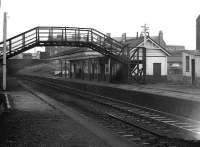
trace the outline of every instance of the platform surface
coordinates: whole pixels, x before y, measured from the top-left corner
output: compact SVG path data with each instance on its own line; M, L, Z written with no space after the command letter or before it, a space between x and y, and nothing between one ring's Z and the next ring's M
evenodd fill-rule
M105 81L96 81L98 80L92 81L88 80L74 79L65 79L64 77L60 77L48 76L54 78L59 79L76 82L81 83L85 83L90 84L103 86L108 87L118 88L128 90L143 92L155 94L159 95L166 96L173 98L173 97L183 99L195 101L199 101L200 103L200 87L198 87L191 85L184 85L169 83L161 83L149 84L151 83L145 84L140 84L134 83L130 84L118 83L112 83ZM44 76L46 75L41 75Z
M165 96L167 96L171 98L173 98L173 97L187 100L196 101L200 102L200 87L195 86L191 84L183 84L165 83L156 83L152 84L150 83L144 84L130 83L132 84L118 83L112 83L107 81L89 80L73 79L65 78L63 75L62 77L49 75L43 74L42 73L40 74L27 73L24 75L30 75L37 76L48 77L58 79L80 83L84 83L94 85L98 85L108 87L118 88L128 90L136 91L154 94Z
M8 112L3 114L0 118L0 146L37 146L39 145L44 146L48 146L52 147L57 146L61 147L67 146L72 147L108 147L112 146L108 142L97 136L92 132L75 121L70 117L66 116L66 114L62 113L58 110L39 98L28 91L22 88L16 81L12 81L12 88L7 92L9 95L9 100L13 109Z

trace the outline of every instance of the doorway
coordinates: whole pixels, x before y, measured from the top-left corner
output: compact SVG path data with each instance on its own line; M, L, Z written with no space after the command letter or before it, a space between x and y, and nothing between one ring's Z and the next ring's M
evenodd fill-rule
M192 59L191 62L192 66L191 67L192 81L192 84L194 84L195 80L195 59Z
M158 77L162 76L161 75L161 63L153 63L153 76Z

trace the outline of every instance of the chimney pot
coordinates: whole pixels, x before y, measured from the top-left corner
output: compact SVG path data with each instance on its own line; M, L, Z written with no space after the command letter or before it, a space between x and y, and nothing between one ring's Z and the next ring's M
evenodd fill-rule
M106 33L107 36L111 37L111 33Z
M122 42L125 42L126 40L126 33L123 33L122 36Z
M163 39L163 33L160 29L159 34L159 43L161 46Z
M163 32L161 31L159 31L159 39L163 39Z

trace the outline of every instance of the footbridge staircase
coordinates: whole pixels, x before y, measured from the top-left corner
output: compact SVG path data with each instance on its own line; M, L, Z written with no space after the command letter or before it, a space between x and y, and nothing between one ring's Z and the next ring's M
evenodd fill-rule
M89 28L65 27L36 27L13 37L6 40L6 49L7 59L12 57L28 50L35 47L50 46L59 46L82 47L87 47L92 49L106 56L108 56L117 61L127 66L128 68L129 77L132 77L137 80L144 80L146 73L146 49L143 47L136 48L134 52L130 58L127 53L128 49L127 46L100 32L95 29ZM0 50L0 61L3 57L3 50ZM0 48L3 48L3 42L0 42Z

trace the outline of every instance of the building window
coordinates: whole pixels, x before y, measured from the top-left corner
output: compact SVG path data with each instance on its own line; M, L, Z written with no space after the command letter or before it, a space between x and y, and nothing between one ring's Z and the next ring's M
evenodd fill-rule
M190 68L189 64L190 66L189 62L190 60L189 56L186 56L186 72L189 72Z

